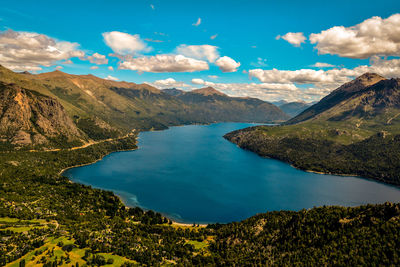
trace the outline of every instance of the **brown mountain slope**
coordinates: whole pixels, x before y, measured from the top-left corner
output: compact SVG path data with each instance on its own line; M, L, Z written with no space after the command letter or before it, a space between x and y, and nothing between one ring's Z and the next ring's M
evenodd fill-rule
M243 122L267 122L282 121L287 119L287 115L274 106L261 100L237 98L230 97L212 88L206 88L186 93L179 97L172 96L147 84L138 84L127 82L118 82L102 79L92 75L75 75L57 71L39 74L27 74L15 73L5 68L0 66L0 81L17 84L21 87L26 88L57 99L64 107L66 111L78 126L91 138L109 138L115 136L118 131L127 132L133 129L164 129L169 126L196 123L206 123L226 121ZM107 131L98 128L94 133L91 128L104 125ZM189 97L193 100L186 101Z
M10 143L16 145L53 145L58 142L67 144L73 142L81 142L86 140L85 136L77 127L65 111L62 105L55 99L20 87L14 84L7 84L0 82L0 133L2 142Z
M365 73L356 79L341 86L322 99L316 104L310 107L295 117L289 120L286 124L293 124L308 120L329 109L336 105L342 101L348 99L352 95L380 81L386 79L378 74L370 73Z
M217 90L212 87L206 87L204 88L196 89L189 92L189 93L198 94L205 96L215 95L226 96L228 96L227 95Z

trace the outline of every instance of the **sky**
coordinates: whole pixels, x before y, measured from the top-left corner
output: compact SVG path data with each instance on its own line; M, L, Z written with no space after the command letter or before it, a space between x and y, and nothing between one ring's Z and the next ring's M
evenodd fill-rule
M231 96L246 96L255 97L268 101L317 101L342 84L366 72L375 72L387 78L400 77L400 1L250 1L168 1L162 0L120 1L29 1L4 1L0 7L0 64L15 71L27 71L38 73L59 70L73 74L92 74L105 79L150 84L160 89L177 88L184 90L211 86Z

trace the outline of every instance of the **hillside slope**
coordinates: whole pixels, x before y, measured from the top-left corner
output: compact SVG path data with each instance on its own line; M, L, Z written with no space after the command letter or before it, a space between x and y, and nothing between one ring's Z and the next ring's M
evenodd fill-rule
M347 99L354 94L380 81L384 80L383 77L374 73L365 73L351 82L344 84L338 88L322 99L317 103L304 111L297 116L289 120L286 124L293 124L304 121L308 120L329 109L333 107L342 101Z
M394 184L400 185L400 79L387 80L373 74L365 74L352 82L339 88L316 104L288 122L301 120L307 117L308 119L294 124L275 127L254 127L229 133L224 137L237 144L241 147L255 152L262 156L283 160L301 169L327 173L362 176ZM369 86L365 86L365 81L373 83ZM356 87L348 86L358 84Z
M289 118L289 116L276 106L267 102L254 98L230 97L211 87L207 87L183 93L177 96L184 103L193 107L193 112L202 118L208 118L212 121L223 121L246 122L282 122Z
M283 112L258 99L257 107L251 101L241 100L224 95L214 89L220 97L224 97L222 101L213 98L213 94L209 95L200 94L195 92L183 93L189 95L193 94L208 97L208 105L197 104L192 101L184 102L184 97L171 95L146 84L137 84L129 82L119 82L106 80L90 75L74 75L56 71L36 75L24 73L15 73L5 68L0 66L0 81L7 83L14 83L20 86L57 99L62 104L69 115L77 124L81 124L83 128L87 128L91 125L103 125L114 132L127 132L133 128L141 130L156 129L164 129L169 126L196 123L208 123L226 121L262 122L281 121L286 120L287 116Z
M280 109L291 117L293 117L299 114L311 106L313 105L308 103L302 102L288 102L290 103L285 103L281 105L278 106Z

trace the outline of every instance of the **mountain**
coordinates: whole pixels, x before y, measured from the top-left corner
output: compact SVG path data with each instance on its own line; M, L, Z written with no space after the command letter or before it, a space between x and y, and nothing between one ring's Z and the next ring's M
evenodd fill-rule
M15 85L54 99L62 106L69 117L87 139L98 140L112 138L128 133L133 129L143 130L156 129L165 129L170 126L197 123L207 123L227 121L244 122L271 122L287 120L287 116L279 109L266 102L256 99L244 99L230 97L212 88L197 89L191 92L183 92L176 96L169 94L150 85L106 80L92 75L75 75L57 71L39 74L17 73L0 66L0 82Z
M348 83L343 85L324 98L318 103L307 109L284 125L276 127L268 127L264 126L249 128L229 133L224 137L242 147L255 152L262 156L271 157L285 161L301 169L327 173L362 176L394 184L400 185L400 132L400 79L385 79L377 74L367 73Z
M171 89L164 89L161 91L171 96L176 96L180 95L184 93L184 91L179 89L173 88L169 88Z
M308 120L329 109L341 102L347 99L353 95L374 84L385 79L385 78L377 74L371 73L366 73L352 81L341 86L319 101L318 103L307 109L297 116L289 120L286 124L294 124L299 122Z
M189 93L192 94L197 94L205 96L213 96L217 95L222 96L227 96L227 95L211 87L205 87L207 88L202 88L193 90Z
M280 105L279 108L291 117L293 117L304 111L305 109L309 108L312 104L298 101L300 102L288 102Z
M195 114L203 118L207 118L213 121L224 121L247 122L279 122L284 121L289 118L284 112L274 105L264 101L255 98L231 97L211 87L207 87L190 91L177 96L179 100L193 108Z
M86 141L86 136L75 124L65 111L62 105L54 98L43 95L37 92L28 90L20 87L14 84L6 84L0 81L0 134L3 146L8 143L16 146L27 145L47 145L66 146L70 143L80 144Z
M279 107L285 104L290 103L284 100L280 100L278 101L270 102L273 104Z

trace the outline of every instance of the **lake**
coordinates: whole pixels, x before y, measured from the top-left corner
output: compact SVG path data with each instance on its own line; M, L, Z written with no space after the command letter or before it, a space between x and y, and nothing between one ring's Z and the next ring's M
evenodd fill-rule
M139 134L139 150L112 153L102 160L90 165L70 169L63 173L73 181L113 191L129 206L138 206L160 212L174 220L182 222L211 223L219 222L223 223L242 220L258 213L276 210L297 210L325 205L354 206L369 203L400 202L400 190L396 187L361 178L316 174L298 170L285 163L275 160L262 158L251 152L243 150L223 138L224 133L254 125L246 123L220 123L208 125L196 125L173 127L165 131L143 132Z

